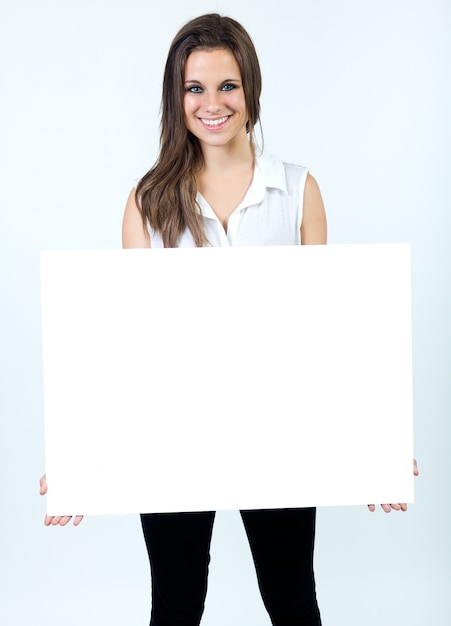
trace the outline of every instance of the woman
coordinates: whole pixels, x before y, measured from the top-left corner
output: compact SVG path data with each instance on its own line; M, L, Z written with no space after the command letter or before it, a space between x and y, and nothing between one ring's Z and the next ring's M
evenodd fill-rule
M156 163L129 195L123 221L123 248L322 244L326 244L326 217L318 184L305 168L287 164L266 155L257 155L253 133L260 113L261 74L255 49L249 36L240 24L229 18L210 13L192 20L179 31L171 45L165 70L163 87L160 154ZM241 511L253 556L263 600L274 625L318 626L321 622L316 599L313 560L316 509ZM193 626L200 623L206 594L209 552L214 512L170 514L146 514L141 517L152 573L152 626L182 625ZM67 524L71 517L46 517L46 525ZM384 506L385 510L406 508L397 504ZM48 490L44 477L41 482L41 494ZM77 516L73 522L78 525L83 517Z
M232 19L206 14L186 24L176 36L169 51L163 82L160 158L129 196L123 222L123 244L125 248L218 245L292 245L302 243L326 244L326 218L318 185L303 167L285 166L277 160L256 156L253 132L259 119L261 82L260 68L254 47L244 28ZM247 511L241 512L252 550L263 600L274 624L320 625L313 572L315 509ZM152 625L199 624L204 606L210 543L214 512L167 515L142 515L142 524L152 571Z

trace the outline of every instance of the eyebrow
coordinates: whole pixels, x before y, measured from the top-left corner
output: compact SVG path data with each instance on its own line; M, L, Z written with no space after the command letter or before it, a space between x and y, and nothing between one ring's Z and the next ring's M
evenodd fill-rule
M236 78L229 78L224 80L219 84L225 84L234 82L235 83L241 83L241 80ZM185 84L190 83L201 85L202 84L201 81L199 81L195 79L189 79L185 81Z

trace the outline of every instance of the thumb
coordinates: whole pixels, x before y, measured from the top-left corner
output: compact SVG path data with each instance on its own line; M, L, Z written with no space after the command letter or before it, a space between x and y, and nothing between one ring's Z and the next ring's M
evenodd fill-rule
M418 476L419 474L419 472L416 459L414 457L413 462L413 472L415 476Z
M45 495L47 492L48 487L47 484L46 480L46 476L45 474L41 477L40 482L40 495Z

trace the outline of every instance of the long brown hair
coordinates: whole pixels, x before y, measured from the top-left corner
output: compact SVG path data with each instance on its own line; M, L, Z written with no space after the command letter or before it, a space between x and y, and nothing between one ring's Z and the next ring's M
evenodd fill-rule
M189 55L196 49L229 49L234 55L240 69L248 116L247 128L253 149L253 131L260 118L261 75L258 59L253 43L245 29L233 19L215 14L207 14L191 20L177 33L170 47L164 73L161 112L160 152L157 161L138 183L136 190L136 200L142 216L144 228L149 224L152 229L160 233L165 247L176 247L179 238L186 228L190 230L197 247L207 243L203 227L203 220L196 207L196 174L203 165L203 154L198 139L187 130L183 108L185 67Z

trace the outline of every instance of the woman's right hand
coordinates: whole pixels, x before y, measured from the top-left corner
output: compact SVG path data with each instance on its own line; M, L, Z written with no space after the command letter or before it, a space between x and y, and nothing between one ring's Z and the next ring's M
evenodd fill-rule
M57 525L64 526L69 523L73 516L50 516L46 515L44 521L45 526ZM48 488L46 480L46 475L44 474L40 480L40 495L46 495ZM78 526L81 522L84 516L81 515L74 516L73 522L74 526Z

